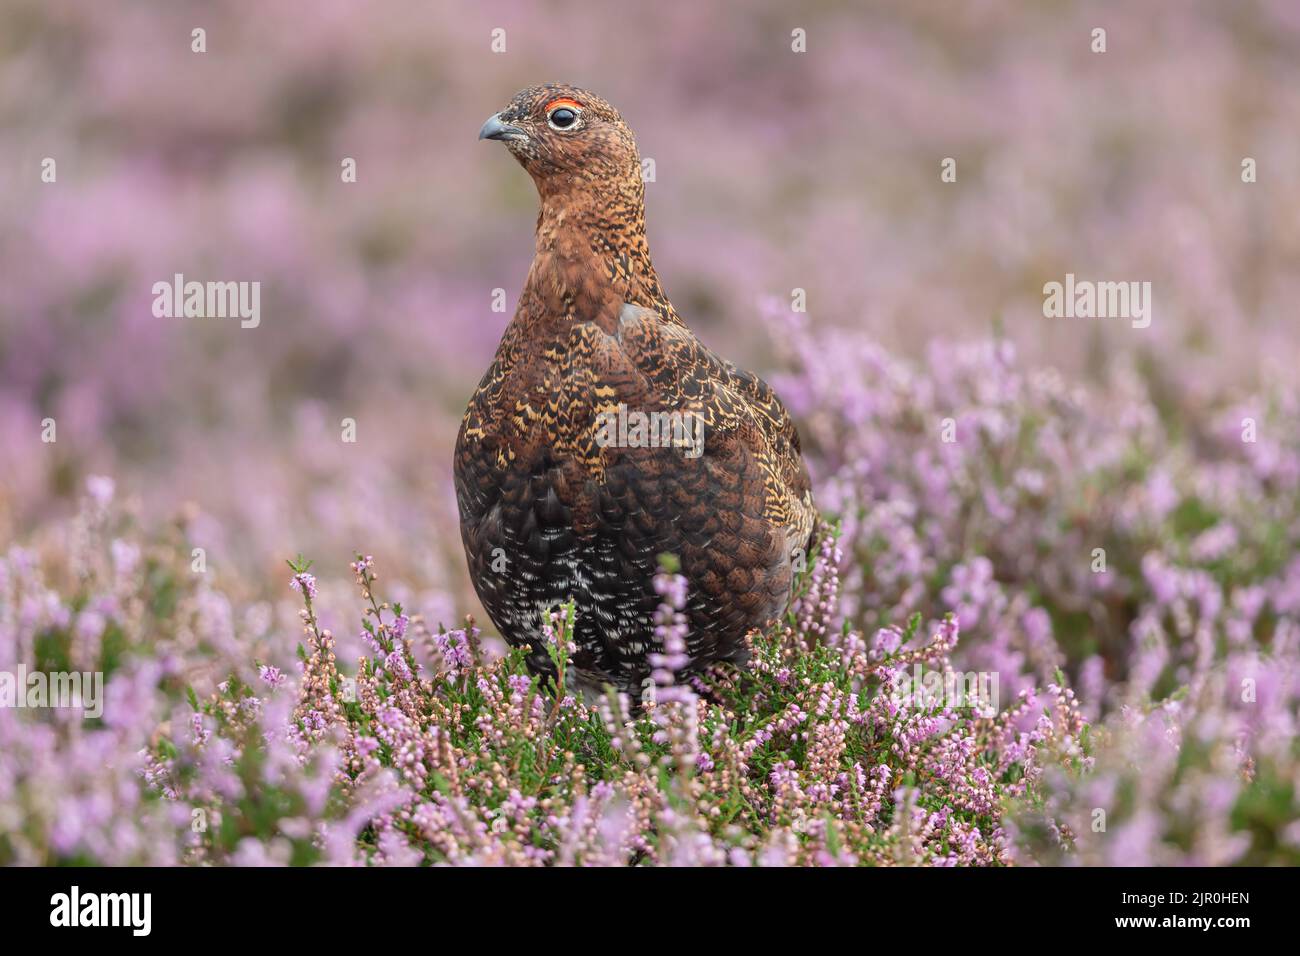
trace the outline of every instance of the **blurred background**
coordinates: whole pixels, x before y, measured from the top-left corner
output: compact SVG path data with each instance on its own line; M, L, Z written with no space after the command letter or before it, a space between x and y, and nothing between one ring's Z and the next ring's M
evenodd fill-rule
M0 548L71 512L90 475L107 475L149 521L181 520L225 587L252 597L283 589L285 556L304 551L325 575L343 576L356 548L452 618L469 603L450 480L450 457L461 413L512 312L532 254L534 188L503 148L475 140L480 124L520 87L557 79L594 89L620 108L657 173L646 189L651 247L668 295L705 342L765 375L778 364L782 345L760 319L759 300L806 289L810 323L864 329L886 349L919 359L927 342L1004 334L1026 360L1087 378L1124 352L1206 390L1243 389L1300 359L1300 5L1291 0L1220 2L717 3L413 2L178 2L5 0L0 6ZM1135 331L1125 319L1044 319L1042 286L1065 276L1153 283L1153 326ZM235 319L155 318L152 285L178 272L188 279L262 282L261 326L244 330ZM1257 161L1258 183L1241 182L1242 158ZM943 158L957 160L957 182L939 181ZM57 443L41 443L41 421L57 420ZM1107 52L1091 52L1093 28L1107 30ZM357 442L341 442L341 419L355 419ZM57 182L41 182L44 158L57 160ZM191 52L192 29L206 30L206 53ZM343 183L340 163L355 158L358 181ZM507 313L491 311L493 289L506 290ZM806 53L791 51L793 29L806 30Z

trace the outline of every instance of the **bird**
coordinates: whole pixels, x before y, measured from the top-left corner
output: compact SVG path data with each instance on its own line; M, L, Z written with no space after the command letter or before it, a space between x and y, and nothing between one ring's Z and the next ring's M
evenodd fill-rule
M566 683L590 697L610 687L639 701L653 694L653 655L664 652L654 619L660 601L653 583L663 555L673 555L686 584L686 664L681 673L700 673L722 661L745 667L750 655L746 634L776 622L788 609L796 567L810 548L817 515L797 428L770 385L707 348L685 324L661 287L647 244L641 157L633 134L618 111L600 96L574 85L551 83L521 90L482 126L478 139L501 142L532 178L540 200L534 256L513 317L465 411L454 450L454 482L468 573L485 611L508 644L525 649L528 669L546 679L557 677L546 643L547 611L572 600L576 611Z

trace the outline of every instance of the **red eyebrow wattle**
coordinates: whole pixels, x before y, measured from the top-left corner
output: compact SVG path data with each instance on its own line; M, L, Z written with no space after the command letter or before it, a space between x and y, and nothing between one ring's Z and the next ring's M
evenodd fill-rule
M548 113L557 107L564 106L581 110L583 105L570 98L562 97L549 102L544 111Z

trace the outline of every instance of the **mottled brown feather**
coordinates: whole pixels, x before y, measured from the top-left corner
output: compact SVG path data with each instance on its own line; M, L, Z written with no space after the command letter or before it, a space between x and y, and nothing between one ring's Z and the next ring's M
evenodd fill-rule
M540 609L574 598L577 608L575 665L581 682L638 693L649 672L646 655L658 648L651 619L658 600L651 585L659 553L676 554L688 583L689 653L695 668L720 660L744 661L743 634L780 616L789 600L793 557L807 548L816 514L796 428L767 383L712 353L682 322L660 286L646 244L640 159L633 136L617 112L595 94L570 86L553 85L522 90L496 118L521 134L506 144L536 182L542 205L536 228L536 252L517 310L465 414L455 452L454 470L463 539L472 580L491 619L511 644L531 646L530 663L541 672L550 668L540 637ZM600 447L598 415L621 404L632 410L691 413L704 421L703 454L693 459L674 447ZM546 105L562 97L582 105L576 129L555 130L547 122Z

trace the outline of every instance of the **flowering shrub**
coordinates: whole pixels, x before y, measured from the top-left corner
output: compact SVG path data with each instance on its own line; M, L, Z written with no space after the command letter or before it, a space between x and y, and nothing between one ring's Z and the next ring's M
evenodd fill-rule
M1227 401L1196 394L1199 384L1153 365L1139 370L1118 360L1094 388L1069 387L1054 370L1024 371L1008 341L932 345L924 371L900 362L854 331L815 332L787 309L768 307L780 342L789 343L794 371L777 382L804 425L822 505L844 516L844 621L867 630L918 613L931 622L955 613L964 634L958 666L995 672L1013 693L1065 671L1093 728L1097 762L1050 767L1041 783L1046 802L1034 794L1016 809L1034 860L1117 864L1290 862L1300 850L1300 782L1296 740L1300 623L1300 391L1284 380Z
M182 700L175 653L182 642L201 656L220 660L219 650L177 633L129 650L158 660L112 670L110 714L122 696L135 693L140 704L105 726L83 728L79 717L63 719L37 745L5 750L5 777L18 783L6 806L21 819L4 844L7 862L64 862L81 858L110 862L331 863L894 863L1005 863L1009 847L1000 820L1004 801L1029 792L1046 762L1078 759L1083 724L1071 692L1052 686L1046 710L1030 692L996 716L896 695L900 678L920 663L944 675L959 634L953 618L927 638L916 627L880 630L869 643L853 632L809 635L808 618L755 637L752 670L678 680L684 664L684 578L664 572L653 697L633 716L625 696L587 702L563 690L575 609L558 611L547 634L561 689L552 693L527 674L521 652L491 653L475 627L432 633L419 617L377 600L373 558L359 556L353 567L365 607L362 629L369 652L346 678L314 608L318 586L306 563L295 562L290 584L303 601L299 677L267 664L221 680L205 699ZM72 650L80 627L70 614L43 621L44 639ZM2 712L7 742L31 739L32 724ZM66 790L49 815L32 813L44 788ZM52 607L66 607L29 577L12 581ZM822 565L808 590L834 588L835 567ZM176 598L179 620L202 592L192 588ZM133 600L157 600L145 575ZM152 578L168 594L182 579ZM5 572L18 571L25 556L9 556Z
M442 18L407 0L374 17L360 3L152 5L11 0L0 7L4 88L0 221L0 626L0 700L6 672L100 671L105 679L103 715L0 706L0 864L486 860L1119 863L1297 863L1297 626L1300 608L1300 390L1294 383L1300 178L1293 176L1300 111L1295 0L1108 5L1109 54L1090 51L1096 4L811 4L691 4L593 3L544 5L482 3ZM579 700L536 685L491 635L457 625L472 610L446 465L465 400L490 358L530 260L535 196L514 162L486 160L474 133L513 90L554 76L575 50L636 131L646 159L651 241L664 286L703 340L749 369L784 368L773 381L799 423L819 505L831 521L783 627L757 638L752 672L681 679L679 585L665 576L655 705ZM1153 324L1044 318L1042 286L1069 273L1152 280L1157 302ZM152 314L151 287L176 275L264 284L260 326ZM997 675L1001 714L994 719L915 695L917 662L927 674ZM363 628L345 561L357 544L383 558L383 593L364 567ZM279 557L303 549L321 563L284 583ZM754 293L770 291L770 338L754 334ZM495 27L509 33L509 57L488 52ZM789 50L792 28L806 29L807 53ZM957 161L955 183L938 178L943 157ZM568 618L552 626L560 656Z
M103 670L107 681L104 717L84 721L78 711L0 709L0 862L307 864L936 864L1296 862L1297 848L1300 559L1294 557L1298 501L1281 491L1297 474L1297 402L1285 388L1207 414L1203 433L1170 431L1144 376L1121 374L1111 389L1071 390L1049 373L1024 373L1004 343L935 351L924 375L852 335L802 330L780 387L803 422L822 503L838 522L823 529L786 621L753 640L750 669L684 673L684 581L668 566L660 576L653 692L644 703L570 693L564 680L576 607L557 608L545 633L560 680L546 687L528 674L521 656L468 622L456 629L382 594L373 558L359 554L351 568L363 619L337 641L321 605L356 606L301 558L291 563L286 592L300 608L227 595L192 567L185 520L163 532L141 529L104 478L91 481L77 519L0 559L0 657L37 670ZM946 687L974 672L997 678L1001 702L922 693L921 674ZM1259 443L1236 442L1230 427L1248 409L1258 415Z

